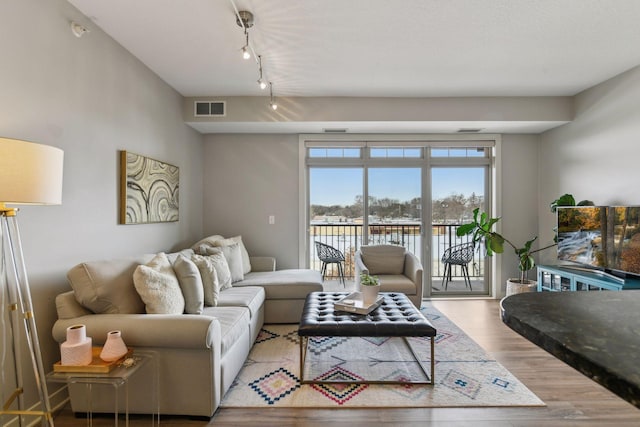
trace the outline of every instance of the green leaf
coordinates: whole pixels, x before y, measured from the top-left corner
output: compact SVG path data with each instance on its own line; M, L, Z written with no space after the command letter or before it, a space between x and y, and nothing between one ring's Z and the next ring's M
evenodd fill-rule
M457 231L456 232L457 236L463 236L471 233L475 228L475 223L467 223L469 224L464 224L458 227Z
M576 203L574 198L570 193L569 195L568 193L561 196L550 204L551 212L555 213L557 209L557 207L562 206L576 206Z
M527 256L523 256L520 258L519 269L522 271L527 271L531 269L535 266L535 262L534 258L530 255L525 255Z
M501 235L497 234L494 234L490 236L492 237L487 237L486 242L487 242L487 246L491 249L492 252L499 253L503 253L504 251L504 239Z

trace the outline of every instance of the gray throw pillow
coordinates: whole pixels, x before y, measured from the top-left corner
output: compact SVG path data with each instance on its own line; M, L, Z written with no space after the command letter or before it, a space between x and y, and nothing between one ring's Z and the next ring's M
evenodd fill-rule
M173 267L179 282L185 301L185 313L192 314L202 314L204 303L204 289L202 279L198 268L192 261L180 253L174 262Z
M223 253L222 248L208 246L202 245L198 253L209 257L213 263L219 283L220 289L221 290L227 289L232 287L232 277L228 263Z
M192 260L198 268L202 279L204 292L204 304L207 306L217 306L220 290L219 282L217 276L214 264L210 257L201 255L193 254Z

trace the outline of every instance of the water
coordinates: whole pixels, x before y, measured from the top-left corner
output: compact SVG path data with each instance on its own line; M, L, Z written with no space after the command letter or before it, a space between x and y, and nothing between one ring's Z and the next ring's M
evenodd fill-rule
M578 230L580 231L558 233L558 258L562 260L571 261L583 264L598 266L597 256L602 250L601 236L600 231L590 231Z

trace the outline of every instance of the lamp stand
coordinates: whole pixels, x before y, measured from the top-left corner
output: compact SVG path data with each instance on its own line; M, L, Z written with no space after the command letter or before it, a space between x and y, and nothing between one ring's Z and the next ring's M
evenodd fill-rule
M33 416L42 417L42 423L54 427L51 408L38 337L30 290L23 255L17 219L17 208L8 208L0 202L0 231L2 243L2 252L0 268L0 284L7 287L9 302L2 305L2 320L4 324L5 312L5 306L9 308L10 328L13 339L13 354L16 389L3 405L0 411L0 417L6 415L18 416L21 426L23 416ZM42 410L25 410L24 405L21 348L21 323L23 323L26 338ZM17 398L18 404L18 410L10 409ZM4 294L4 289L0 289Z

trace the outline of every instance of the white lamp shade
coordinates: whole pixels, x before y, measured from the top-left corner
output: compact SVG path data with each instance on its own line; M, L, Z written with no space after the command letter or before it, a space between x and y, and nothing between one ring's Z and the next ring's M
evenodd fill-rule
M13 204L61 204L62 198L63 166L63 150L54 147L18 140L6 138L0 138L0 203Z

